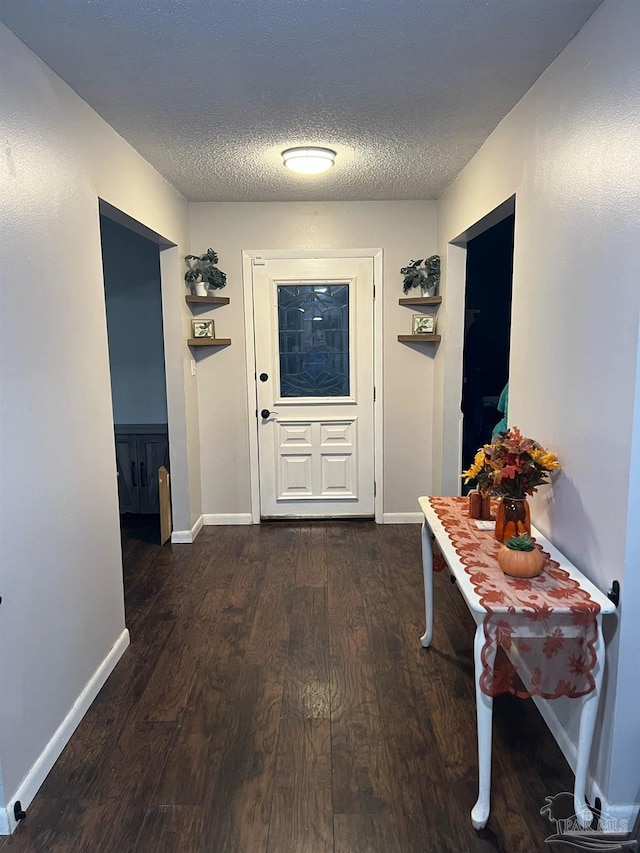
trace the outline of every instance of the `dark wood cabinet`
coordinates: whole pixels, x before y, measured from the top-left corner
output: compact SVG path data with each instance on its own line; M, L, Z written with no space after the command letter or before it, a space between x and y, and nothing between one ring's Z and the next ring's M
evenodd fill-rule
M158 478L158 470L162 465L169 470L169 455L167 425L116 425L115 432L116 456L120 513L132 513L151 514L160 512Z

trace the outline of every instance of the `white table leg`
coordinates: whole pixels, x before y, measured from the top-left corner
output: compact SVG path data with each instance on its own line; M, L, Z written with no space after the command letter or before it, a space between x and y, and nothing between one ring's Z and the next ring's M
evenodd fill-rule
M430 645L433 634L433 554L431 532L425 520L422 524L422 554L425 602L425 633L420 639L422 646L426 648Z
M574 804L575 813L581 826L586 827L592 822L593 816L586 803L585 794L587 773L594 731L597 717L605 660L605 647L602 635L602 618L600 614L596 619L598 635L594 648L597 658L597 662L593 674L595 685L593 691L584 698L581 712L575 777Z
M484 627L482 621L476 628L474 643L475 683L477 720L478 756L478 772L479 788L478 799L471 812L472 826L477 830L485 827L489 818L490 808L492 734L492 723L493 697L484 694L480 687L480 678L484 668L481 658L482 650L485 644ZM492 666L495 655L495 650L487 662Z

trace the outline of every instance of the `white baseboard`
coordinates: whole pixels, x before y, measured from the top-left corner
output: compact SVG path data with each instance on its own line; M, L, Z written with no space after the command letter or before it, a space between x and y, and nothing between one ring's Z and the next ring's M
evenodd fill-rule
M606 803L603 799L603 810L609 818L616 822L618 827L623 826L625 821L627 829L623 829L618 831L631 832L634 827L640 808L640 804L627 804L621 805Z
M181 530L173 531L171 538L172 544L189 544L193 543L204 525L210 526L217 525L250 525L254 522L251 513L239 513L233 514L207 514L201 515L190 530Z
M420 524L423 519L423 514L420 512L408 512L404 513L383 513L383 524Z
M544 699L539 696L533 696L533 701L555 739L572 771L575 772L577 757L577 748L562 725L549 700Z
M239 513L237 514L205 514L203 517L204 521L204 525L249 525L253 524L253 518L251 513Z
M190 530L174 530L171 535L171 544L192 544L201 530L204 522L204 516L201 515L196 521Z
M43 782L115 666L130 643L129 631L125 628L103 661L89 680L64 719L49 741L4 809L0 809L0 834L8 834L14 831L17 824L14 817L14 803L19 800L23 811L27 809Z
M572 771L575 775L577 759L577 745L572 741L553 708L553 702L537 696L533 696L533 701L557 743ZM610 803L591 774L587 774L586 787L586 794L590 803L594 804L596 797L601 801L601 810L604 815L615 820L619 826L622 821L626 820L630 831L634 824L638 810L638 804L616 804ZM554 794L560 792L548 792Z

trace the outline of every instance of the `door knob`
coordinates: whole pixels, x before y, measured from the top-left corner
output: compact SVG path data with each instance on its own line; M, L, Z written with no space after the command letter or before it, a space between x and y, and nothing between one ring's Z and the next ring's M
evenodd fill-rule
M262 419L267 419L273 414L275 415L279 413L274 412L271 412L269 409L265 408L260 412Z

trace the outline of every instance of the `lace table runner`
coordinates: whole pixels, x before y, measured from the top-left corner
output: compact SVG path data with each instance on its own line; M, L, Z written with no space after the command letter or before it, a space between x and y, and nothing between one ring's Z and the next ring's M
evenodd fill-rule
M442 524L487 614L484 620L485 644L482 651L483 671L479 682L483 692L492 697L507 691L524 698L535 695L550 699L562 696L575 697L586 695L594 689L593 671L596 664L597 616L601 609L582 586L543 551L546 558L542 574L530 580L513 578L504 574L498 565L497 555L501 545L490 531L479 530L469 515L467 498L430 497L429 501ZM445 567L435 558L434 570Z

